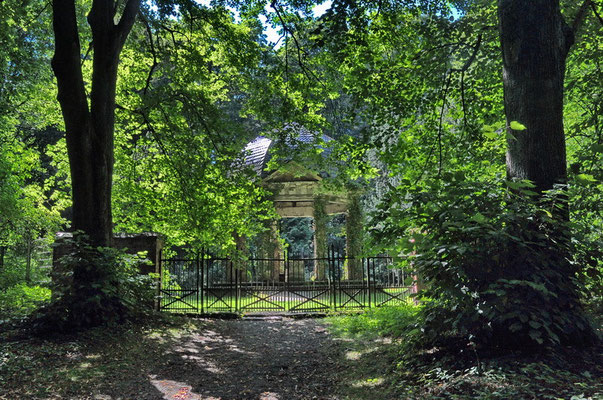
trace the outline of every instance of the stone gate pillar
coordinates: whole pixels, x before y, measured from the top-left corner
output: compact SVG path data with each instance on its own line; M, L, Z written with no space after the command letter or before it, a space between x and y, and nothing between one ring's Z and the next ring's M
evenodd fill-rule
M162 270L161 259L162 250L165 244L165 238L160 234L152 232L133 234L118 233L113 238L113 247L117 249L122 249L128 254L136 255L141 252L146 253L145 259L140 259L138 266L140 274L148 274L153 273L157 275L156 285L157 300L160 295ZM72 244L68 241L73 238L72 232L57 232L53 249L53 270L55 273L53 279L54 283L65 287L72 284L70 276L65 269L66 267L61 262L61 258L72 251ZM153 306L158 310L159 304L158 299Z
M265 232L261 235L260 258L266 260L259 263L256 267L260 268L255 272L259 279L266 280L279 281L282 273L284 273L284 267L283 258L284 252L280 235L278 220L265 221Z

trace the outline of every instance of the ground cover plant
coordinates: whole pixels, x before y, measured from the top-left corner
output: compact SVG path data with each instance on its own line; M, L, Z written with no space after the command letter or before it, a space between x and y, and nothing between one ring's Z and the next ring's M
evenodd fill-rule
M378 398L425 399L597 399L603 396L602 372L603 348L599 346L580 351L572 348L549 348L532 354L508 353L501 355L485 354L470 346L453 353L434 347L426 349L420 345L421 322L417 317L422 306L407 305L402 307L390 307L372 310L361 315L340 315L327 318L329 329L337 336L349 341L350 355L358 359L362 366L355 370L356 378L364 376L365 381L361 388L371 388ZM375 354L389 361L389 367L382 366L376 370L370 368L376 364ZM357 388L356 395L361 396L364 391Z
M376 235L384 237L402 236L410 239L399 243L400 250L423 278L426 285L422 295L430 299L422 311L425 328L425 340L435 345L456 336L462 346L471 343L490 347L517 348L548 344L591 343L597 340L590 321L584 315L583 306L580 300L576 274L579 269L580 252L572 246L570 226L554 218L566 205L561 192L550 191L543 199L537 199L531 182L507 182L505 188L502 181L472 182L460 174L446 174L442 179L427 184L426 188L393 193L385 213L375 217L390 221L384 230ZM394 220L409 223L395 225Z

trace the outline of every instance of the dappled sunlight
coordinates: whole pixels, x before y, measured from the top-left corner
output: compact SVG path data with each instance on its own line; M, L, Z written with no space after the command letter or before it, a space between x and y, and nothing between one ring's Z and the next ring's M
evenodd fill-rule
M260 394L259 400L278 400L282 399L275 393L269 392L265 392Z
M370 378L353 382L352 381L352 386L357 388L362 387L376 387L381 385L385 382L383 377L378 377L376 378Z
M178 352L183 352L198 353L200 348L206 351L216 350L218 347L223 348L225 347L230 351L248 355L259 356L257 352L252 352L242 349L236 344L234 339L225 337L215 331L209 330L205 330L199 333L193 333L188 336L186 342L181 346L173 349Z
M158 380L154 375L149 376L151 384L163 395L163 399L168 400L213 400L218 398L208 397L202 397L198 394L192 392L192 386L188 385L185 383L164 379Z
M327 334L328 332L328 330L324 327L317 325L316 325L313 330L318 333L322 333Z
M174 351L179 352L180 352L199 353L199 349L193 346L178 346L174 348Z
M44 383L44 389L33 391L23 385L18 392L14 390L9 398L84 398L96 400L140 399L209 400L214 399L279 400L320 398L333 400L338 370L336 362L340 349L333 345L327 332L317 321L280 318L266 320L195 320L189 323L177 321L180 331L173 327L120 331L113 335L87 337L76 343L61 343L57 356L47 362L53 368L45 374L38 373L36 379ZM8 346L15 354L10 371L15 371L10 377L21 377L22 365L36 365L36 371L44 371L42 363L23 363L31 354L30 345ZM46 355L57 346L53 344L36 353Z
M192 390L192 386L185 383L166 379L159 379L154 375L150 375L149 378L152 385L163 395L163 399L168 400L219 400L222 398L220 397L209 396L196 393ZM276 393L272 392L264 392L259 394L258 400L285 400ZM94 400L113 400L110 396L98 395Z
M372 348L368 348L360 350L347 351L345 354L345 359L355 361L366 355L374 352L379 350L381 348L377 347L370 347Z
M338 342L354 342L354 339L347 337L333 337L332 340Z
M195 355L187 355L185 354L181 356L185 360L189 360L193 362L207 371L214 374L223 374L226 372L219 367L212 361L203 358L203 357Z

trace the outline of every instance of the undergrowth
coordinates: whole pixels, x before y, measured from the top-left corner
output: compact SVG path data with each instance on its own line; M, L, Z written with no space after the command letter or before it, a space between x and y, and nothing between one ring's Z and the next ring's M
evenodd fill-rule
M373 309L361 314L334 316L327 319L331 332L342 338L355 338L357 343L356 354L365 354L366 360L358 360L363 369L375 361L370 359L376 353L375 346L380 345L393 364L379 374L385 380L381 385L381 391L387 391L387 398L412 399L569 399L574 400L603 398L603 348L599 346L581 350L573 348L556 346L537 353L527 354L512 351L505 354L498 352L488 354L485 350L470 346L453 353L450 348L427 348L421 345L420 305L407 304L399 307L385 307ZM392 338L393 343L382 342L384 337ZM363 373L360 369L353 374Z
M31 286L24 282L0 291L0 321L5 321L25 318L42 305L50 301L51 291L49 288L43 287L37 285Z

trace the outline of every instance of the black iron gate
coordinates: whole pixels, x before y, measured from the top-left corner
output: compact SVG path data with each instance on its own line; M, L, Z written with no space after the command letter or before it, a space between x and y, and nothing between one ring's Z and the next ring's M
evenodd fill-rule
M313 312L342 309L350 309L400 304L407 301L410 294L416 291L414 275L401 268L393 268L393 258L386 255L358 258L347 257L331 248L326 257L291 257L286 253L280 258L222 258L203 253L192 259L162 259L162 265L160 309L174 312L197 313L220 312Z

